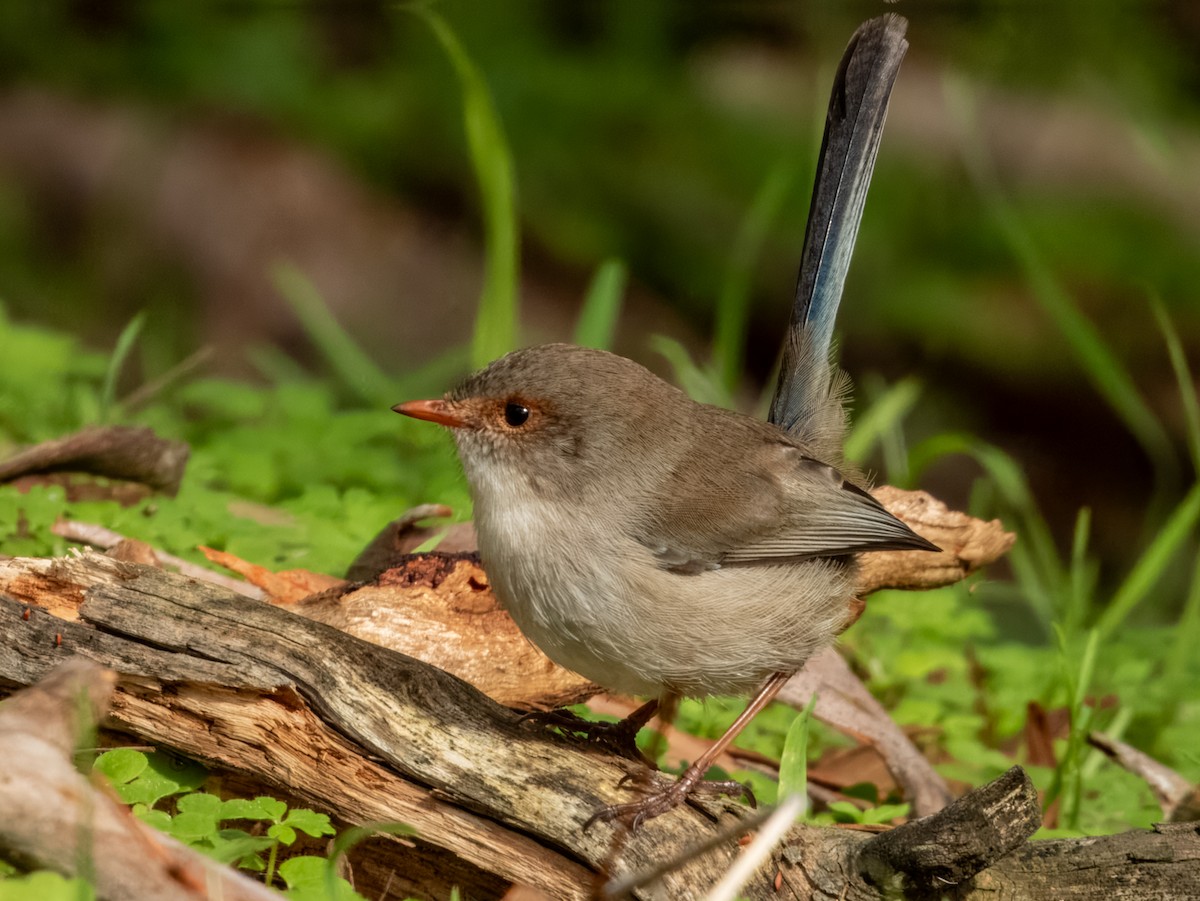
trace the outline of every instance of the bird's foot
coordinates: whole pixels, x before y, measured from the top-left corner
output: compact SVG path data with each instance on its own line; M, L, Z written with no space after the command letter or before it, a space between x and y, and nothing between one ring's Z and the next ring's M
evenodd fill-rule
M637 734L653 715L657 707L657 701L651 701L636 710L626 718L617 722L600 722L587 720L566 709L557 709L549 711L532 711L522 715L521 722L557 729L568 737L584 741L619 756L642 763L652 769L656 768L654 763L641 752L636 743Z
M670 780L658 772L646 771L627 775L619 782L620 787L633 782L632 789L643 793L643 797L633 802L603 807L590 817L581 828L586 832L597 822L621 822L631 831L635 831L646 821L669 811L692 798L744 797L753 808L758 805L749 785L732 780L708 781L702 779L703 772L694 766L688 768L677 780Z

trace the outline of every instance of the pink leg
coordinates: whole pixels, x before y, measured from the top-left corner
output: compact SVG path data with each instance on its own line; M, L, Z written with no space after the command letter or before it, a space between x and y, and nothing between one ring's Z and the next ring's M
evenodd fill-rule
M695 791L710 785L722 794L746 794L749 790L737 782L702 783L705 773L754 716L769 703L793 674L789 672L772 675L751 700L746 708L720 738L686 769L679 779L664 788L654 791L639 801L602 808L583 825L585 831L597 822L621 821L635 831L644 821L669 811L684 801Z

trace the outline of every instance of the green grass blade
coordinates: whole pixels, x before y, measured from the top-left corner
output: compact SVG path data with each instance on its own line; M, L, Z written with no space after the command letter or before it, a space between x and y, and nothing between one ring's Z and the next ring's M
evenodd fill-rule
M1158 297L1152 296L1150 301L1152 309L1167 347L1168 353L1179 389L1181 403L1185 417L1187 440L1194 471L1200 475L1200 403L1197 399L1194 377L1189 366L1177 331Z
M627 271L623 261L614 258L605 261L598 268L589 285L574 334L574 342L578 345L602 349L611 349L622 304L627 280Z
M1087 617L1091 594L1094 584L1094 572L1087 558L1087 549L1090 537L1091 519L1091 510L1085 507L1078 511L1073 538L1069 572L1070 582L1070 590L1062 616L1063 628L1069 640L1073 637Z
M693 360L689 352L680 342L662 335L653 335L650 340L651 348L665 358L672 367L676 383L692 398L697 401L730 408L733 406L733 399L710 369L706 369Z
M1162 484L1178 480L1178 463L1165 428L1141 395L1128 371L1091 321L1086 318L1052 272L1013 206L1004 195L993 167L973 126L974 113L966 90L954 82L947 82L947 97L958 118L960 134L964 135L963 158L972 180L999 230L1021 268L1037 302L1063 335L1081 368L1096 390L1115 412L1151 459Z
M870 406L858 416L846 439L844 449L845 458L850 462L861 464L879 442L900 424L915 405L921 394L922 387L918 379L906 378L887 388L883 394L872 402Z
M116 383L127 359L142 330L145 320L145 311L137 313L122 330L117 340L106 370L100 400L99 421L105 423L115 404Z
M273 268L272 279L278 291L296 314L309 336L346 388L369 405L389 405L396 402L394 382L368 357L336 320L316 288L302 272L290 263L280 263Z
M464 123L472 165L480 190L484 216L485 246L484 282L478 307L472 345L472 366L481 367L515 347L517 334L519 258L515 176L507 141L485 80L448 24L436 12L418 7L409 8L427 22L448 56L457 74L462 91Z
M934 460L950 454L963 454L976 460L994 484L1008 525L1018 533L1020 539L1008 555L1023 591L1048 625L1058 614L1059 600L1067 583L1067 573L1057 551L1052 534L1038 507L1019 464L1002 450L970 435L948 433L928 439L914 447L910 455L909 469L914 479Z
M785 740L779 766L779 798L786 798L794 793L807 798L807 758L810 721L817 701L815 692L805 707L793 720L789 727Z
M1066 749L1059 758L1053 782L1045 797L1047 808L1060 794L1063 799L1063 820L1066 828L1078 831L1083 790L1082 777L1083 759L1088 750L1087 737L1093 718L1091 708L1086 706L1086 699L1093 677L1100 644L1100 633L1094 629L1089 632L1076 673L1072 674L1068 664L1071 644L1065 634L1060 628L1057 633L1069 699L1070 723Z
M1176 629L1174 642L1167 656L1164 671L1164 680L1169 685L1183 685L1190 665L1195 658L1197 647L1200 647L1200 557L1194 563L1190 588Z
M794 167L786 161L780 161L768 172L736 234L718 299L714 331L713 360L725 391L731 394L736 390L742 371L752 277L755 263L759 257L771 225L777 216L794 177Z
M1164 572L1185 540L1192 535L1200 516L1200 482L1197 482L1161 528L1154 540L1141 556L1130 573L1119 587L1096 626L1102 638L1108 638L1146 597Z

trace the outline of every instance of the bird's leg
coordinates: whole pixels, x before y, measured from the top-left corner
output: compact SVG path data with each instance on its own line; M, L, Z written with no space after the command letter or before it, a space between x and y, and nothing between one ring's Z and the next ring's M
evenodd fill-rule
M702 781L705 773L754 716L770 702L794 673L775 673L768 679L734 722L677 780L666 785L656 784L638 801L604 807L587 820L583 827L584 832L597 822L621 821L633 832L645 821L669 811L695 794L739 796L746 796L752 806L757 806L754 797L748 786L735 781Z
M563 708L549 711L532 711L522 715L521 721L557 728L569 736L581 736L589 743L594 744L619 756L641 762L654 769L657 754L646 755L637 747L636 736L660 708L658 698L644 703L625 718L615 723L588 721Z

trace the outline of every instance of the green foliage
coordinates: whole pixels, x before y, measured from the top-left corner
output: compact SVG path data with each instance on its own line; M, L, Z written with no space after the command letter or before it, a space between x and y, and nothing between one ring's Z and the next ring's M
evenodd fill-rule
M304 809L289 809L285 803L269 797L224 800L198 789L208 776L205 770L194 763L176 760L156 751L150 754L130 749L115 749L98 756L93 769L107 777L123 802L130 805L136 816L187 845L224 862L264 874L266 884L273 884L279 850L295 844L301 832L314 838L335 834L327 815ZM313 873L319 874L319 891L326 892L325 870L328 862L321 858L294 857L278 869L295 898L357 898L342 879L334 894L314 894ZM250 821L261 829L261 835L227 825L233 821ZM158 805L170 798L173 813Z
M0 537L8 554L62 554L67 547L49 531L60 516L97 523L180 556L200 561L197 545L214 547L270 567L300 567L339 575L374 534L405 508L437 495L466 516L471 506L464 486L454 469L448 441L434 429L415 428L386 408L411 392L428 390L429 375L419 373L388 391L380 378L358 379L349 373L362 371L350 364L336 367L351 399L366 393L391 398L371 408L340 398L337 386L304 373L279 371L273 384L259 385L205 377L165 386L161 394L135 412L123 412L121 424L150 426L162 435L186 441L192 449L186 476L176 499L152 498L128 508L109 501L68 502L61 486L36 486L23 494L6 487L0 491ZM83 352L67 339L0 318L0 352L11 347L15 359L14 380L0 387L0 449L62 435L100 420L106 368L102 356ZM330 357L356 355L343 346Z
M461 88L464 121L473 170L479 186L484 214L485 256L484 286L478 305L472 352L472 365L481 367L515 347L518 312L517 284L519 275L515 177L506 139L485 80L458 37L441 16L425 7L414 6L409 8L426 21L452 62Z
M78 878L66 878L53 871L43 870L20 876L7 876L0 866L0 901L93 901L95 894L93 887L86 881Z
M1125 739L1195 779L1200 767L1183 751L1200 738L1200 716L1181 712L1176 705L1186 696L1158 679L1164 630L1127 630L1123 641L1108 643L1101 652L1094 633L1083 641L1050 646L1021 633L1016 625L1032 611L1022 603L980 585L973 590L959 586L915 596L893 591L873 596L859 624L844 637L858 665L867 670L869 686L883 701L898 723L921 728L922 744L932 740L948 762L938 766L945 776L976 785L1002 774L1015 760L996 748L1017 739L1026 725L1027 705L1034 701L1049 710L1065 706L1071 715L1070 737L1054 746L1059 767L1053 770L1027 766L1041 792L1064 797L1064 827L1076 835L1147 826L1161 816L1151 792L1141 781L1087 748L1083 738L1090 729L1114 732L1124 714L1128 727ZM1118 697L1120 707L1102 708L1095 699L1107 696ZM1188 664L1188 679L1200 679L1200 668L1194 658ZM1104 667L1094 665L1102 652Z
M1198 481L1178 505L1154 539L1142 554L1131 571L1112 596L1097 624L1097 628L1103 637L1108 637L1123 624L1135 607L1139 605L1161 581L1164 571L1177 559L1180 548L1195 537L1197 522L1200 518L1200 481Z
M149 753L121 748L112 750L98 756L93 769L107 777L122 802L131 806L139 806L143 811L152 809L163 799L194 791L200 787L207 777L206 769L196 764L158 752Z
M0 363L3 367L2 398L0 405L0 451L7 457L18 445L58 437L85 422L98 420L101 407L98 386L106 371L105 356L81 348L78 339L39 326L20 324L10 319L4 306L0 301Z
M1075 830L1080 829L1080 809L1083 791L1083 759L1087 749L1087 736L1092 724L1094 710L1086 705L1086 699L1094 674L1100 637L1100 630L1091 630L1079 660L1077 673L1067 670L1064 674L1068 708L1070 713L1070 726L1066 746L1059 755L1053 781L1045 797L1045 805L1050 806L1061 796L1065 799L1065 828ZM1060 652L1065 664L1069 655L1064 630L1059 630Z
M324 858L306 855L291 858L280 865L279 872L287 887L286 896L293 901L366 901L343 877L337 876L334 863Z
M889 823L900 818L908 816L910 805L906 803L898 804L882 804L873 807L861 808L851 802L843 801L833 801L827 807L829 816L833 823L850 824L880 824Z
M616 259L609 259L600 265L589 285L574 333L574 344L606 350L611 348L627 279L627 270L623 263Z
M99 417L101 422L106 420L114 403L117 379L131 350L136 342L145 322L145 313L138 313L122 331L117 340L112 357L107 368L101 394Z

